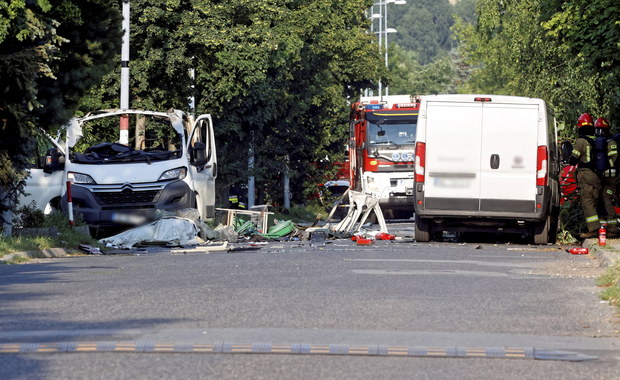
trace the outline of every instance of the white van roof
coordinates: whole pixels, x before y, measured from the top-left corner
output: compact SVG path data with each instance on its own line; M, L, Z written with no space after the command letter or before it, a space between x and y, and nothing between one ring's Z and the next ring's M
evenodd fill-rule
M478 98L487 99L491 99L490 101L494 103L526 104L544 104L544 100L536 98L523 97L519 96L498 95L480 94L443 94L439 95L424 95L422 98L423 101L432 101L455 102L475 102Z

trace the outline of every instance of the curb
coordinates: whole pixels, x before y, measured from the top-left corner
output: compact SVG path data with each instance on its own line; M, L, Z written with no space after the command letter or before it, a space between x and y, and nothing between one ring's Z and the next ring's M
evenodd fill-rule
M590 253L594 258L598 259L600 263L600 267L606 268L615 264L615 263L620 261L620 241L617 242L615 241L620 239L607 240L607 245L603 247L599 246L597 239L586 239L582 244L583 247L588 248Z
M6 264L15 259L20 258L26 259L45 258L49 258L66 257L70 252L63 248L50 248L37 251L17 252L5 255L0 258L0 264Z

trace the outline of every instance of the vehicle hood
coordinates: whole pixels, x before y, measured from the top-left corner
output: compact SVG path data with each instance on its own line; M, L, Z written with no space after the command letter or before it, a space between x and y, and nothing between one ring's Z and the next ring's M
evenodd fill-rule
M66 171L70 171L90 175L97 184L113 184L151 182L156 182L165 171L181 167L187 167L187 158L173 159L175 160L158 161L149 163L143 162L130 162L101 164L97 165L87 164L78 164L70 162L67 163Z

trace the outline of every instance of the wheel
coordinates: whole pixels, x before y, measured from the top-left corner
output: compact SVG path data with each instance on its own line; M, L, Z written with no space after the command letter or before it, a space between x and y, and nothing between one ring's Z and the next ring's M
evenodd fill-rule
M416 213L415 218L415 240L418 242L426 242L430 241L431 234L429 222L427 220L420 218Z
M551 215L548 215L545 221L537 224L534 228L534 244L542 244L547 245L550 241L550 236L552 220Z

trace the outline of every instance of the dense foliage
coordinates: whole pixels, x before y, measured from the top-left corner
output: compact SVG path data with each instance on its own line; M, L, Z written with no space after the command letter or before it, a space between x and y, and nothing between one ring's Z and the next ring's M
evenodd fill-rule
M369 25L364 13L371 4L366 0L329 0L313 1L291 0L231 0L227 1L201 0L133 0L131 27L131 83L130 106L134 108L165 109L172 107L187 110L189 96L195 96L197 113L211 113L215 116L219 166L218 187L225 187L235 182L245 182L250 172L248 165L249 148L254 147L255 167L250 173L273 189L281 186L274 182L282 172L289 170L299 196L305 179L319 182L308 164L329 156L333 159L341 157L346 138L347 100L386 75L379 51L373 43L374 37L366 32ZM83 103L84 110L99 105L113 105L117 98L119 72L109 74ZM195 74L195 81L189 74L192 69Z
M452 28L455 18L468 25L475 25L476 19L475 0L462 0L452 5L446 0L411 0L404 4L388 4L388 27L394 27L398 32L390 35L389 40L390 94L420 94L455 93L459 85L468 80L470 73L469 65L464 61L453 35Z
M393 41L403 49L407 51L412 51L416 53L418 62L423 65L432 62L437 56L446 56L448 51L453 47L453 40L450 28L454 24L453 17L455 10L448 0L411 0L404 4L388 4L388 27L394 27L398 32L390 36L388 41Z
M0 214L11 208L23 187L24 171L34 152L34 132L37 127L49 129L66 121L76 108L80 98L90 87L97 83L110 68L114 54L120 47L120 15L117 1L111 0L39 0L35 1L14 0L0 3L0 82L2 86L2 95L0 99L0 191Z
M620 24L620 4L613 0L580 0L568 1L546 0L477 0L478 27L461 23L457 25L457 35L468 62L476 68L471 79L460 91L467 92L480 92L540 97L554 105L560 121L570 126L564 129L563 135L568 138L574 131L573 127L579 114L587 111L597 117L604 117L611 121L612 128L617 128L620 117L617 111L620 106L620 89L618 85L620 77Z

